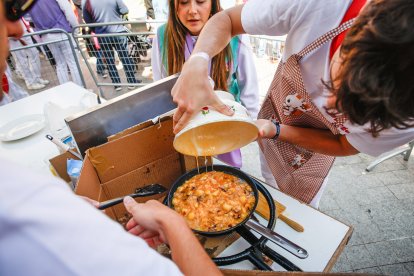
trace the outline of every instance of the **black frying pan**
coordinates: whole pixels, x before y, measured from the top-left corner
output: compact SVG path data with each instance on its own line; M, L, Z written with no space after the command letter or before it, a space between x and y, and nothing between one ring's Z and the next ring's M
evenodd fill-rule
M241 171L233 167L221 165L213 165L213 170L211 166L205 167L200 167L200 169L195 169L188 172L183 175L175 181L171 187L167 196L167 204L170 208L174 209L172 202L175 191L188 180L195 176L199 174L198 172L203 173L207 171L218 171L233 175L245 181L252 189L255 199L256 199L253 207L249 214L243 221L236 225L232 227L225 230L210 232L205 231L193 230L196 233L206 236L218 236L227 234L233 231L238 227L244 224L250 217L254 211L257 205L258 201L258 192L257 188L255 184L250 177Z
M249 176L240 170L233 167L222 165L215 165L212 167L210 166L192 170L186 173L176 180L171 187L167 197L167 204L170 208L174 209L172 202L175 191L188 180L197 174L213 170L227 173L235 176L245 181L252 189L255 199L254 206L247 217L243 221L236 225L225 230L208 232L206 231L192 230L196 233L206 236L218 236L228 234L234 231L238 228L244 225L245 226L267 238L271 241L280 246L299 258L303 259L308 257L308 252L304 249L262 225L253 219L252 218L259 199L257 186L255 184Z

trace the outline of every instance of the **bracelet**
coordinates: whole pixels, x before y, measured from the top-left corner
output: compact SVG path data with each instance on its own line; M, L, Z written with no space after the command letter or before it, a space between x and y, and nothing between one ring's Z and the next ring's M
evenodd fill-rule
M275 125L276 129L276 133L272 139L276 140L279 137L280 133L280 124L279 122L275 120L271 120L271 122Z
M191 54L190 58L189 56L189 61L192 58L196 57L200 57L207 61L208 62L210 62L210 56L205 52L196 52L198 53Z

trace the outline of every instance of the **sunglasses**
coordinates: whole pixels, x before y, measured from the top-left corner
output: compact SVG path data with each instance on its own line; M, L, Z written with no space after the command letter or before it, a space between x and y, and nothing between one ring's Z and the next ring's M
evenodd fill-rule
M8 20L12 21L16 21L18 20L26 14L32 7L36 0L3 0L5 9L5 15Z

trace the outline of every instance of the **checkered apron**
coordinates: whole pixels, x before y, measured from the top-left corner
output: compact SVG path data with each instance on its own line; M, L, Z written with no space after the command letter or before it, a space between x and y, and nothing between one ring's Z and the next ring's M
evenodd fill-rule
M327 120L313 103L304 86L299 64L301 59L332 39L352 25L354 18L323 35L307 46L297 54L291 55L286 62L280 62L273 80L258 116L261 119L277 120L282 124L301 127L310 127L320 129L328 129L335 135L341 133L340 129L346 119L342 114L336 114L334 120ZM262 139L259 143L271 170L281 191L309 204L319 190L334 161L334 157L312 152L303 148L281 141L270 139Z

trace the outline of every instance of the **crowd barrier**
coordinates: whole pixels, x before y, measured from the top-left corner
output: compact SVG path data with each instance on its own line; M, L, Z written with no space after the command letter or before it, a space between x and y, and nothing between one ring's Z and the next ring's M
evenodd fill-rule
M61 29L52 29L44 31L26 33L21 39L9 38L10 50L11 55L9 56L8 63L12 73L12 81L16 83L31 94L39 92L64 83L71 80L81 86L86 87L84 78L82 73L76 48L71 34Z
M159 26L164 21L154 21L140 20L106 23L84 24L76 26L70 34L60 29L53 29L45 31L28 33L22 39L16 40L10 39L11 53L9 64L12 71L14 81L31 94L50 88L70 80L86 88L94 89L93 82L98 89L99 96L105 98L104 91L112 90L111 98L116 95L152 83L151 58L152 37L155 35L154 28L149 28L149 23L153 26ZM280 60L284 46L284 37L256 36L251 35L250 40L254 54L259 58L267 57L272 63ZM96 34L94 31L97 27L118 26L121 32ZM85 64L81 67L80 53ZM90 81L85 83L85 79Z
M104 90L112 90L116 92L134 89L145 85L152 82L152 77L150 68L151 64L150 59L152 42L151 37L156 34L152 31L148 31L147 24L154 24L158 21L129 21L105 23L81 24L73 29L73 35L75 42L81 50L81 54L91 75L93 80L98 88L100 96L104 98ZM107 28L113 26L118 28L121 32L103 33L96 34L95 29L102 27Z

